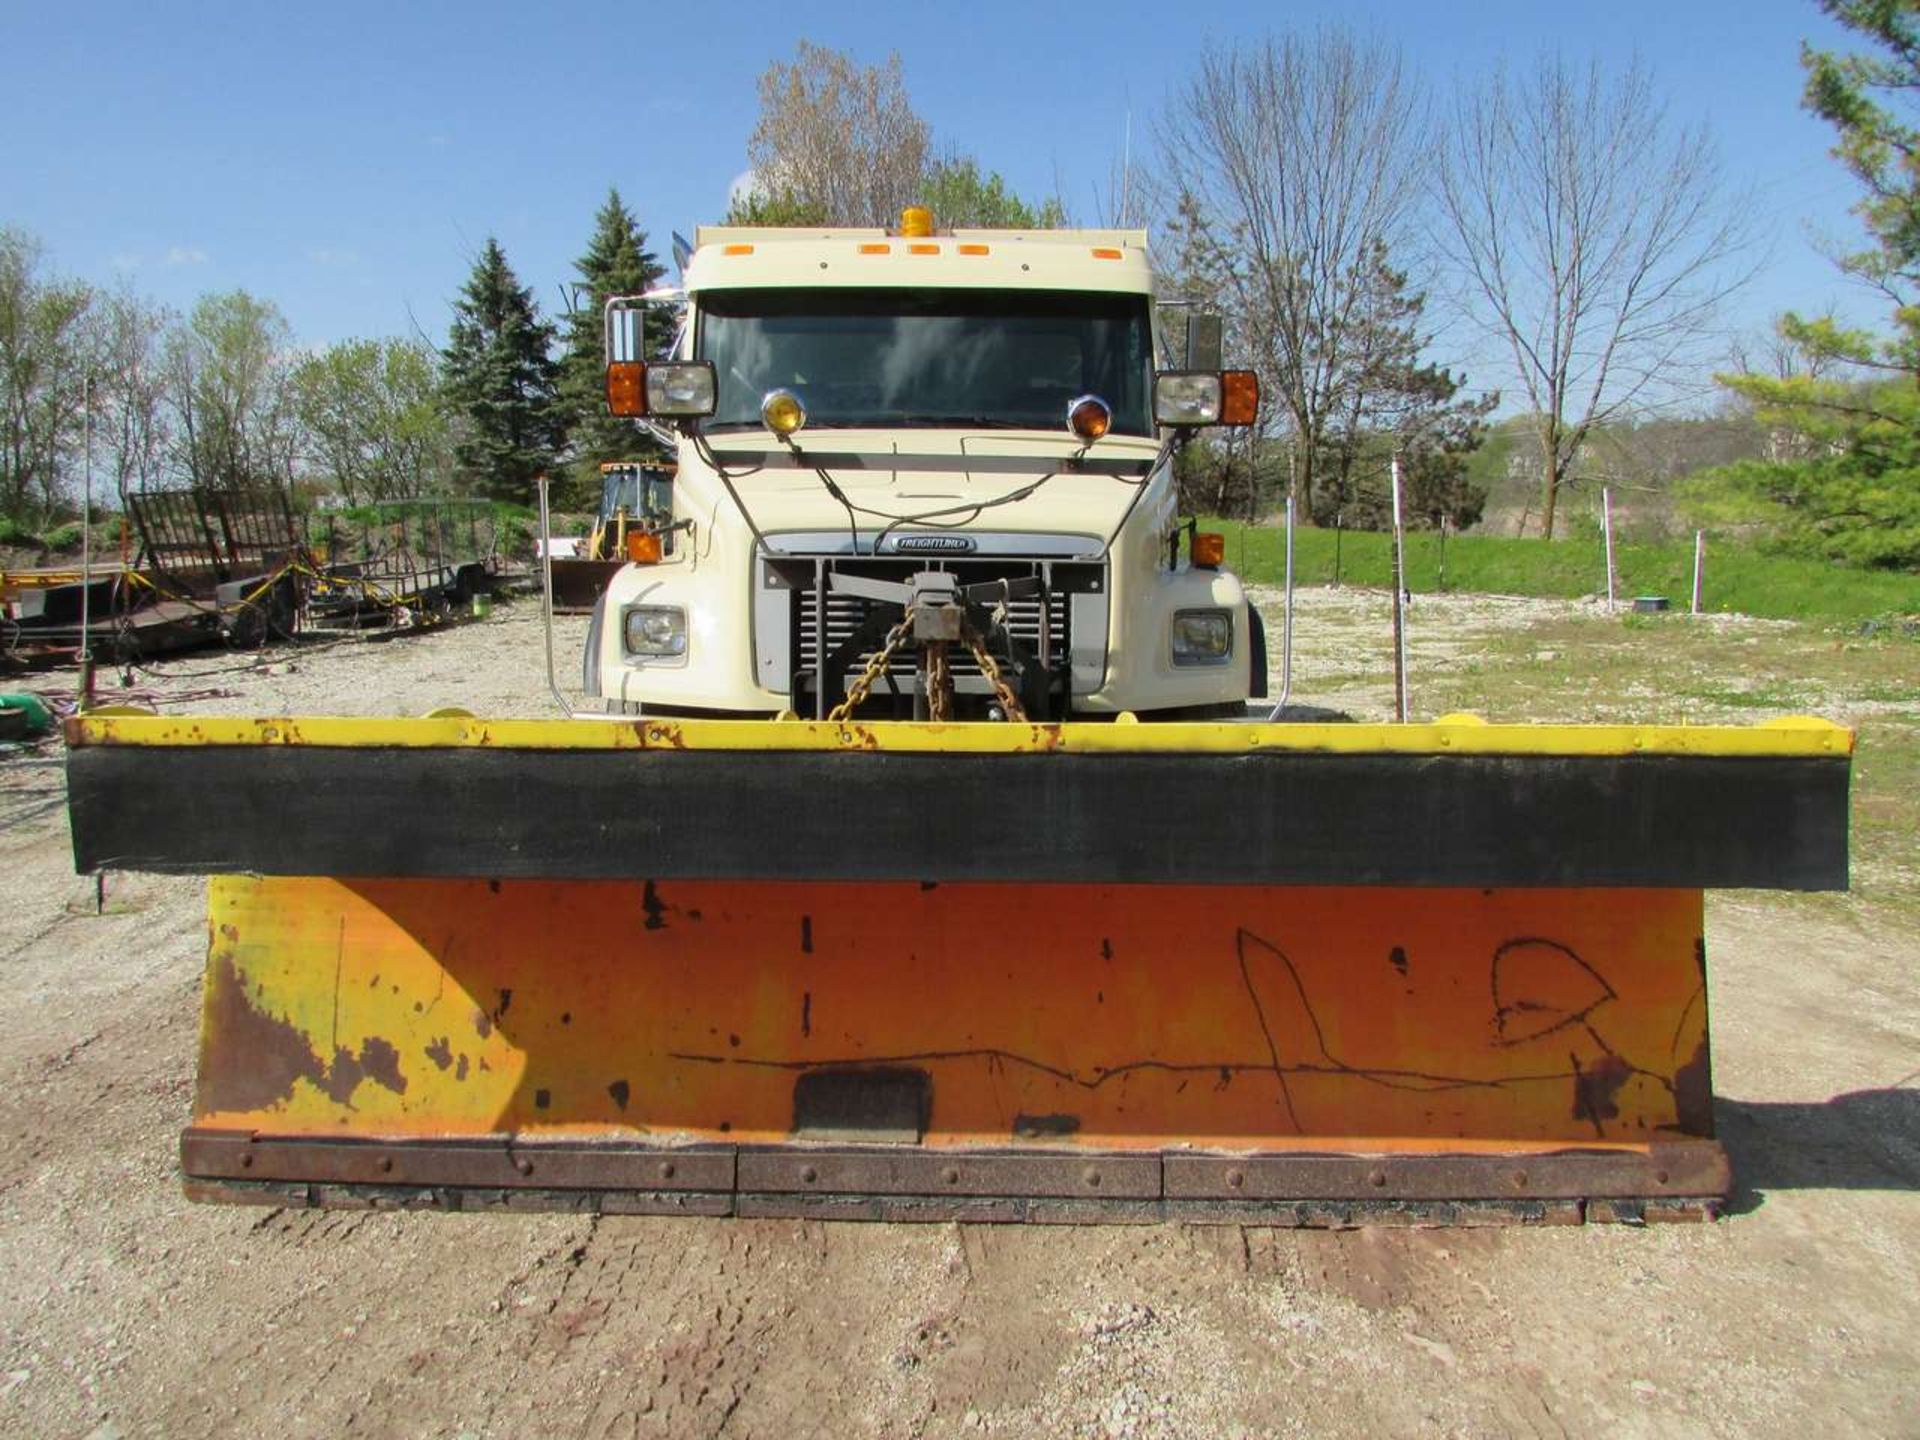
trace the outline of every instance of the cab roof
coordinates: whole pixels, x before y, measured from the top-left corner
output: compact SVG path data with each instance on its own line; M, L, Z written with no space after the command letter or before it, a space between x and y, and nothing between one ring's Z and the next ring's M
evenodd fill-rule
M686 290L781 287L968 288L1071 290L1152 294L1154 289L1145 229L957 229L924 236L905 236L879 228L829 227L701 226L696 233L696 249L685 271Z

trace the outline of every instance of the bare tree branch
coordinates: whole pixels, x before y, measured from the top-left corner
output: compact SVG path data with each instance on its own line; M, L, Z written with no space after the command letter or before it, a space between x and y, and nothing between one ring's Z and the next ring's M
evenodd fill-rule
M1433 187L1447 256L1461 281L1460 304L1470 321L1511 355L1516 377L1534 415L1542 466L1541 531L1552 536L1558 495L1584 442L1596 428L1628 412L1673 377L1701 367L1718 336L1713 323L1722 300L1752 277L1752 233L1744 211L1722 186L1715 149L1703 128L1671 129L1646 68L1637 62L1611 80L1594 64L1581 71L1552 56L1519 76L1504 70L1459 96Z

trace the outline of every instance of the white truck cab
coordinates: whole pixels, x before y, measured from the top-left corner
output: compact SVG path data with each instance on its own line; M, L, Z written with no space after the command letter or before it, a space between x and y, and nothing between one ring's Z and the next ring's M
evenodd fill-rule
M637 299L609 303L609 406L640 419L676 451L670 510L600 597L587 646L586 687L617 713L699 715L1035 720L1238 712L1265 687L1264 644L1238 578L1220 567L1220 540L1178 525L1172 463L1180 439L1201 424L1251 423L1258 390L1246 372L1165 370L1144 231L934 231L925 211L908 210L900 230L702 227L684 271L685 319L669 356L650 359L639 340Z

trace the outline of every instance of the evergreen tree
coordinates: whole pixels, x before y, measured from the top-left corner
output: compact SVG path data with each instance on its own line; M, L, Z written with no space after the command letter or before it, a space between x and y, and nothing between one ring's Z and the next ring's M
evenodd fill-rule
M1878 289L1892 308L1893 335L1885 337L1843 327L1830 318L1782 317L1779 331L1795 355L1782 374L1721 376L1771 432L1768 458L1744 461L1692 477L1684 488L1696 520L1764 527L1781 543L1800 552L1880 568L1920 569L1920 284L1920 130L1914 123L1920 84L1920 23L1911 4L1889 0L1821 0L1821 9L1880 48L1878 54L1835 54L1804 48L1805 106L1834 125L1839 135L1833 153L1862 184L1867 194L1855 208L1873 245L1840 260L1841 268Z
M662 458L661 446L631 421L608 414L604 390L603 312L609 297L644 293L657 285L665 273L616 188L596 214L592 238L575 266L579 278L575 308L568 322L559 389L571 436L570 486L564 498L567 504L597 503L600 464L613 461ZM672 305L650 304L645 322L645 346L648 357L659 356L672 341L676 320Z
M1464 377L1420 359L1431 337L1421 329L1426 296L1410 287L1408 275L1390 265L1384 246L1375 245L1349 283L1356 300L1349 322L1347 367L1335 372L1340 403L1328 416L1313 489L1306 498L1315 524L1384 529L1391 523L1390 461L1396 449L1403 457L1403 518L1410 528L1439 528L1443 520L1463 528L1479 521L1487 493L1467 476L1468 458L1483 438L1486 417L1498 403L1497 393L1471 397L1463 394Z
M490 237L456 305L448 345L443 352L449 403L459 422L454 459L468 486L494 498L524 504L534 497L536 476L551 470L565 441L565 420L557 395L558 367L550 353L554 338L552 326L540 317L530 289L521 287L497 241Z

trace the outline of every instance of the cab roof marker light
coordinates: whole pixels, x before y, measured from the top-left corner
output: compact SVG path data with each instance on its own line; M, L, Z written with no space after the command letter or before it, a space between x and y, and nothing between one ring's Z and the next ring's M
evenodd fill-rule
M734 243L724 246L722 253L729 256L754 254L755 246L749 243Z
M990 254L990 247L983 244L959 244L956 251L961 255L974 256L984 256Z
M884 243L863 243L858 248L858 253L864 255L886 255L891 253L891 245Z
M918 255L937 255L941 253L941 248L938 244L922 243L908 245L909 254Z
M1123 258L1123 251L1117 248L1103 247L1096 247L1091 250L1094 258L1101 259L1117 260Z

